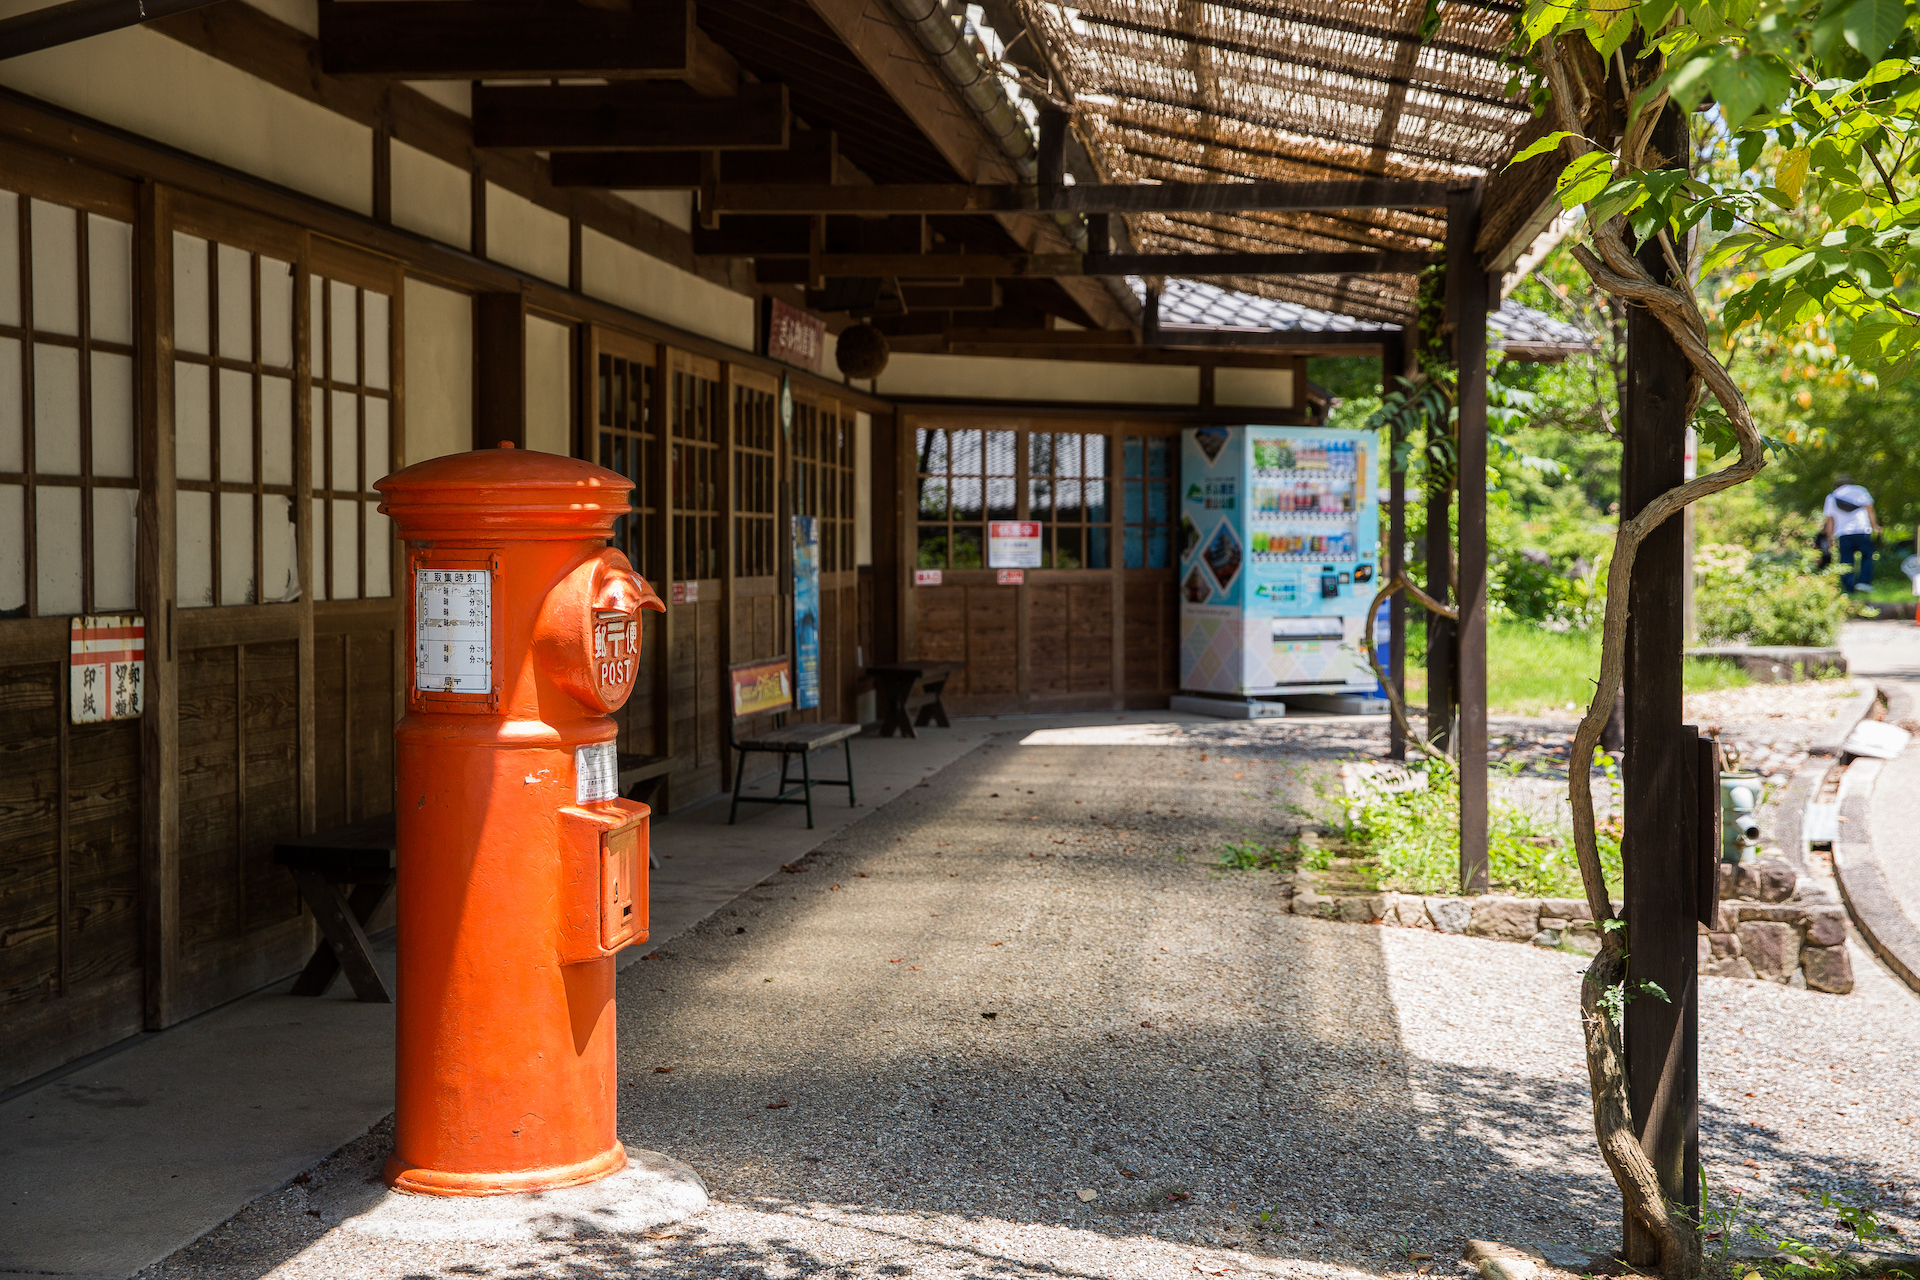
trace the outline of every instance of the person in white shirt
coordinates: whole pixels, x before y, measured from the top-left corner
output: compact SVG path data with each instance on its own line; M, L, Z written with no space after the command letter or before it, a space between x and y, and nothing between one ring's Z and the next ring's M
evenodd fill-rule
M1850 475L1842 474L1836 477L1836 487L1826 498L1823 506L1824 528L1834 555L1843 567L1841 586L1844 591L1871 591L1874 572L1875 541L1880 529L1872 497L1865 488L1853 483ZM1856 555L1860 563L1856 573Z

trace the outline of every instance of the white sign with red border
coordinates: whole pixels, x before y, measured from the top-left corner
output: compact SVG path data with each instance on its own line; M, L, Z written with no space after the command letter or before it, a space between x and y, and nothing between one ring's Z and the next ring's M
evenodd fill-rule
M988 522L988 567L1013 569L1038 568L1042 565L1042 526L1039 522L1012 521L1008 522Z
M136 614L79 616L71 619L70 666L70 721L76 725L137 718L142 715L144 699L144 618Z
M997 584L1017 586L1024 585L1024 569L1004 569L997 572Z
M943 571L939 569L915 569L914 585L918 587L936 587L942 585L943 577Z

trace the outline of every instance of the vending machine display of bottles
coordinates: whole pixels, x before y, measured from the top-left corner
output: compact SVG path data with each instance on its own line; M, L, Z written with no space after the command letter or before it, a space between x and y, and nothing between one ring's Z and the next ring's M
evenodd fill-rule
M1247 426L1191 429L1185 433L1182 455L1182 685L1189 690L1256 695L1310 687L1319 690L1371 688L1375 683L1364 657L1359 630L1377 585L1378 511L1375 477L1380 457L1374 432L1328 428Z

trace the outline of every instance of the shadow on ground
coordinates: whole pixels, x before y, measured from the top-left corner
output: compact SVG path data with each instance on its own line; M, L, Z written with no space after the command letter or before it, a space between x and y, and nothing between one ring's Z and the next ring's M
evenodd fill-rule
M708 1180L716 1208L655 1238L583 1239L514 1248L397 1247L325 1231L305 1213L302 1186L262 1201L157 1270L160 1276L354 1275L853 1277L908 1276L1100 1276L1410 1270L1409 1251L1450 1262L1467 1236L1607 1248L1617 1239L1618 1195L1592 1151L1587 1085L1573 1018L1580 959L1511 945L1320 922L1285 915L1273 876L1210 867L1218 844L1295 825L1325 767L1302 764L1301 743L1242 733L1174 747L1024 746L1004 736L839 835L791 874L777 875L620 977L622 1140L685 1160ZM1887 1170L1833 1159L1709 1106L1707 1160L1755 1157L1808 1186L1885 1181ZM333 1163L363 1161L386 1140L379 1131ZM1403 1027L1408 1001L1420 1002L1417 1034Z

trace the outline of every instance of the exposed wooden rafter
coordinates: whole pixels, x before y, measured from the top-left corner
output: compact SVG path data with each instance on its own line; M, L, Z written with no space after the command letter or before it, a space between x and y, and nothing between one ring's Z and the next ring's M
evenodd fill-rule
M714 191L717 208L721 213L907 213L940 214L1005 213L1299 212L1350 209L1431 209L1445 207L1448 187L1440 182L1377 180L1238 183L1091 183L1059 187L1051 198L1043 198L1039 186L1000 183L907 184L843 187L790 184L720 183Z
M756 277L763 283L786 282L825 277L894 277L912 279L988 279L1030 277L1049 278L1095 276L1255 276L1415 274L1437 258L1421 251L1385 253L1023 254L956 253L898 254L826 254L760 258L756 264Z
M837 180L839 165L836 134L829 130L794 130L785 151L736 150L716 152L697 150L583 152L555 154L551 162L551 178L556 187L593 187L617 190L697 190L710 181L830 184Z

